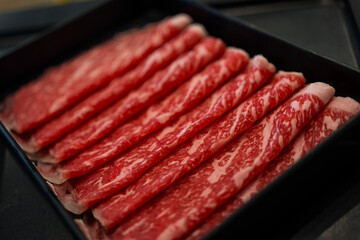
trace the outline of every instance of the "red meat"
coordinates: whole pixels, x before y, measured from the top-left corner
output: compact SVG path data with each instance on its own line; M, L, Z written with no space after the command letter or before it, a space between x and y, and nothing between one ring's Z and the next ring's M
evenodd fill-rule
M133 69L122 76L114 79L109 85L97 92L91 95L81 102L46 124L39 129L33 134L28 147L22 145L22 148L28 152L34 152L46 146L55 141L83 122L90 118L96 113L102 110L124 95L128 92L142 83L156 72L167 65L181 54L190 49L204 37L206 33L203 27L194 24L185 29L181 34L168 42L163 46L152 53L148 57L142 61Z
M183 14L170 18L166 19L157 24L147 27L144 31L134 32L134 34L122 34L113 41L97 48L57 67L52 68L43 74L38 80L26 85L5 101L5 108L1 117L8 127L20 134L38 127L45 122L83 98L88 94L134 66L142 59L154 50L162 45L181 31L191 20L189 16Z
M96 157L98 154L105 161L133 145L146 135L157 130L182 113L190 108L217 87L232 74L247 64L248 58L247 54L242 51L229 51L225 56L227 61L233 61L233 66L229 65L229 70L216 77L212 78L213 74L210 72L217 71L215 65L210 68L206 71L193 78L163 100L153 105L138 117L126 124L121 126L115 130L111 134L92 146L75 159L80 162L83 162L84 160ZM203 76L208 76L206 82ZM103 155L107 152L106 156Z
M301 132L281 153L278 157L274 160L243 190L237 194L212 214L185 239L192 240L201 239L230 215L261 190L283 172L291 166L318 144L344 124L348 120L360 111L360 104L349 98L334 97L324 108Z
M202 162L208 159L218 150L229 143L233 139L251 126L252 123L259 119L270 110L280 103L305 83L305 79L301 74L280 72L275 76L271 82L230 112L196 135L190 140L173 151L169 156L147 172L143 176L126 188L100 204L93 209L94 216L98 219L105 228L110 228L125 218L130 213L138 208L161 191L167 188L174 182L196 167ZM113 209L119 209L114 212Z
M127 119L142 109L150 105L162 96L166 95L174 88L186 80L220 54L225 50L225 46L220 39L208 37L196 46L195 49L183 55L166 68L160 71L138 89L132 92L125 98L95 117L67 136L51 148L50 153L59 161L73 155L98 140ZM38 168L45 178L54 183L61 183L70 178L82 175L96 168L100 164L90 159L86 162L76 160L82 159L80 155L68 160L62 164L46 164L39 163Z
M222 83L246 64L248 58L246 53L242 51L233 49L229 49L220 60L210 65L203 71L195 76L162 101L152 106L144 113L137 118L122 126L71 160L73 165L80 165L84 164L88 165L90 160L92 166L96 167L132 146L149 133L153 132L168 124L172 120L180 115L185 111L193 107L198 102L209 94Z
M130 151L117 157L112 161L88 175L69 181L62 185L58 186L54 185L55 191L65 207L73 212L81 212L85 210L93 204L112 194L133 181L164 156L178 144L190 137L237 104L253 92L260 86L273 74L275 70L273 65L267 62L265 58L258 56L253 59L242 73L232 79L208 98L200 105L184 115L173 124L145 140ZM164 141L170 136L179 136L179 142L167 145L168 141Z
M241 189L273 159L277 156L280 152L310 120L330 99L334 93L334 89L325 83L316 83L309 85L258 123L254 125L238 138L217 153L211 160L207 161L190 174L161 193L147 204L132 214L119 225L107 234L107 239L119 239L123 238L140 239L178 239L186 234L214 211L219 206Z
M152 78L147 81L137 89L131 92L125 97L95 117L86 122L74 131L70 133L48 150L50 154L59 161L72 157L83 149L91 145L128 119L146 107L151 105L157 100L166 95L206 65L224 51L225 47L221 40L212 37L208 37L201 42L191 51L181 56L166 68L156 73Z

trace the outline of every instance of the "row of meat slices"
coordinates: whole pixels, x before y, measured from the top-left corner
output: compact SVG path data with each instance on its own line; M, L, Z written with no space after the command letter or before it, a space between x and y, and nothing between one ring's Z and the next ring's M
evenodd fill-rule
M226 46L222 40L208 35L200 24L191 24L191 18L183 13L146 26L119 34L110 40L89 50L61 65L49 69L37 80L23 87L4 101L0 115L2 121L35 164L65 208L79 216L76 220L88 239L200 239L310 150L360 111L360 104L351 98L334 97L335 89L324 83L305 84L305 79L302 73L279 71L261 55L250 58L244 50Z

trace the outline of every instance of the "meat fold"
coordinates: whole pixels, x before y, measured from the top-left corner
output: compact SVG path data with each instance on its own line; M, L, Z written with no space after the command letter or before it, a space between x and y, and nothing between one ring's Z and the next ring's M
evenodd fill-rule
M167 68L155 75L152 80L154 81L147 82L138 89L134 91L127 96L124 101L119 102L83 126L77 131L70 134L62 141L57 143L52 150L58 150L61 152L73 153L93 141L97 140L111 130L121 124L127 116L131 116L141 108L149 105L165 93L168 93L170 89L175 87L174 85L180 81L184 82L194 71L204 65L219 54L224 51L224 44L218 39L209 37L202 41L192 52L187 54L182 58L178 59L174 65L172 64ZM93 170L107 161L113 156L113 152L118 150L118 146L107 139L115 140L118 131L115 132L88 149L82 153L60 164L53 164L39 163L38 168L43 177L51 182L59 184L71 178L83 175ZM208 78L207 75L219 68L219 64L210 64L210 66L187 82L159 103L163 102L167 103L168 98L171 101L185 97L181 94L188 94L188 102L185 106L195 100L197 95L202 95L195 92L204 87L202 94L206 93L205 89L210 90L212 81L202 81ZM70 146L65 144L82 138L87 137L79 143ZM231 59L235 55L231 54L226 54L225 58ZM219 73L219 80L223 78L226 74ZM176 103L172 103L176 108ZM238 55L238 61L241 57ZM111 152L108 155L107 151ZM159 77L156 76L160 73Z
M70 172L66 172L72 177L79 176L92 170L103 164L118 154L124 151L135 144L142 138L148 134L157 130L166 125L172 120L178 117L185 111L190 109L214 90L231 76L245 66L248 61L248 56L244 51L237 49L229 48L219 60L207 66L203 71L196 75L163 100L153 105L146 111L137 118L122 126L115 130L110 134L74 158L66 162L63 166L67 167L68 165L72 166Z
M330 100L334 93L334 88L324 83L313 83L304 88L270 114L266 116L229 144L216 153L212 159L205 162L189 174L158 195L145 205L136 211L109 232L103 231L104 237L111 239L121 239L125 238L138 239L178 239L186 235L217 208L244 187L254 177L266 167L296 135L326 103Z
M49 150L50 156L55 158L58 163L73 156L103 137L112 130L140 111L156 102L156 101L170 93L174 89L179 86L187 80L193 75L224 52L225 46L221 40L211 37L207 37L194 47L195 48L179 57L168 66L162 70L157 72L154 76L139 87L128 94L125 98L121 99L111 106L77 128L52 146Z
M56 118L48 122L35 131L31 136L31 138L18 141L21 145L22 149L29 153L33 153L54 142L80 124L93 116L98 112L104 109L128 93L128 92L137 87L159 70L169 64L181 54L193 48L206 34L205 30L201 25L193 24L184 29L182 33L167 42L161 47L156 50L143 60L135 67L123 75L112 80L107 86L92 94L82 101L72 107ZM30 158L41 160L40 153Z
M275 71L274 66L261 56L255 56L249 63L243 72L235 76L198 106L180 117L179 119L160 131L153 134L148 137L131 150L118 156L108 163L89 174L69 181L61 185L53 185L54 191L58 196L64 206L69 210L75 213L81 213L95 203L107 197L119 190L139 177L149 168L162 158L179 144L192 136L230 109L238 104L263 84L264 84Z
M270 163L250 184L230 199L202 222L186 239L189 240L194 240L201 239L233 213L276 178L291 166L298 161L307 153L331 134L343 125L347 121L355 115L360 112L360 104L354 100L350 98L334 97L310 122L280 154L277 158Z
M269 83L228 113L194 136L188 141L181 145L172 152L168 156L147 172L136 181L123 190L97 205L92 211L95 217L105 228L109 229L121 221L127 216L161 191L169 187L170 185L203 162L210 158L216 151L225 146L233 139L247 129L256 121L261 118L269 111L292 94L305 83L305 79L302 74L290 72L290 73L279 71ZM117 211L112 210L117 208Z
M105 162L117 154L125 150L133 145L146 135L157 130L165 125L175 118L179 116L185 111L191 108L209 94L226 80L231 75L243 68L248 63L248 56L244 51L229 48L219 61L209 65L205 70L198 74L181 86L175 91L161 101L154 104L136 118L123 125L121 125L110 134L96 143L76 157L72 161L81 164L90 159L94 162L94 167L96 161ZM220 67L226 67L226 70L213 74Z
M19 134L29 131L36 128L83 98L88 94L100 87L109 82L115 77L122 74L136 65L145 57L177 34L191 22L191 18L188 15L180 14L173 17L166 18L158 23L147 26L143 30L133 31L129 33L121 34L108 42L98 46L91 50L59 66L51 68L36 80L18 90L15 94L7 98L3 104L3 110L1 115L1 119L7 127L15 131Z

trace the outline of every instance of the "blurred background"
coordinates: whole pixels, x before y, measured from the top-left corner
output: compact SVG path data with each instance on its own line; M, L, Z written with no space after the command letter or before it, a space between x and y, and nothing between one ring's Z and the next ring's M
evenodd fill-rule
M59 4L68 3L71 1L69 0L1 0L0 3L0 9L2 12L7 11L25 10L26 9L39 7L48 6L55 4Z
M262 30L299 46L355 67L359 67L360 46L359 42L360 36L360 1L356 0L297 0L293 1L279 0L268 1L260 0L196 0L212 6L225 14L238 18ZM75 16L103 2L102 0L0 0L0 55L5 53L9 48L50 27L64 20Z
M273 1L253 0L200 0L198 1L211 6L225 14L239 19L263 31L296 45L355 68L360 68L360 0L305 0L291 1L277 0ZM0 176L0 239L73 239L65 226L45 198L4 148L4 144L0 142L1 171ZM0 0L0 57L6 54L21 44L68 19L75 17L83 12L102 4L102 0ZM309 213L304 213L306 221L301 224L291 238L296 239L360 239L360 176L348 176L348 178L335 180L332 189L322 193L323 198L312 204L314 209L309 209Z
M0 56L13 47L20 43L29 39L33 36L64 20L71 18L90 8L94 5L99 3L101 1L89 0L0 0Z

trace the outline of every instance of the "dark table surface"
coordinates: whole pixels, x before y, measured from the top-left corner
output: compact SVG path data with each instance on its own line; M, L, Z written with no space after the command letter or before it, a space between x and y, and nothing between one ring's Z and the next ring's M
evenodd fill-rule
M359 69L359 36L360 16L352 13L360 13L359 1L337 1L333 0L307 1L249 1L240 0L236 1L202 0L205 4L210 4L225 14L235 17L275 36L324 56L329 57ZM0 143L0 239L73 239L63 222L23 169L18 164L6 149L4 143ZM332 186L322 192L322 196L312 208L316 209L307 208L308 221L299 226L291 238L296 239L360 239L360 177L355 173L346 178L334 182ZM5 53L12 47L58 22L77 14L98 3L95 0L56 7L49 7L19 12L0 14L0 55Z

